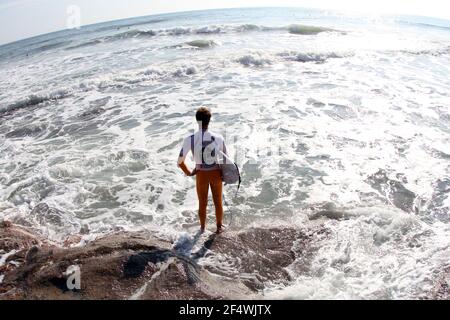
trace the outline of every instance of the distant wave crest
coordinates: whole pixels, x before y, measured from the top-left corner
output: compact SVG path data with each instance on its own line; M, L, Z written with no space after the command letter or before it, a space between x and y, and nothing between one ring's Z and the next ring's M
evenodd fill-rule
M241 57L236 61L245 66L263 66L271 63L270 59L262 57L258 55L253 55L249 54Z
M47 94L36 95L34 94L30 95L23 99L17 101L5 107L0 109L0 113L10 112L21 109L34 106L48 101L52 101L62 99L70 95L70 91L62 89L61 90L57 90Z
M353 55L353 53L349 53L327 52L302 52L291 51L287 52L283 52L278 55L286 60L300 62L304 63L308 62L312 62L321 63L327 61L328 59L341 58L349 57Z
M293 34L302 35L315 35L324 32L336 31L335 30L327 28L312 26L293 24L288 27L288 29L289 33Z
M157 36L171 36L194 35L201 35L224 34L233 33L262 32L285 31L292 34L303 35L315 35L324 32L337 31L332 29L314 26L298 25L299 24L282 27L273 27L250 24L242 24L240 25L218 25L205 26L197 28L181 27L156 30L131 30L100 38L95 39L91 39L87 41L67 48L68 49L75 49L98 44L105 42L118 41L133 38L151 38ZM208 47L212 45L210 43L195 41L192 46L199 47Z
M400 53L411 55L427 55L436 56L449 55L450 53L450 46L443 48L431 49L427 50L415 50L417 51L411 50L401 50Z
M205 40L199 39L201 40L195 40L187 42L186 44L193 47L200 48L206 48L211 47L216 45L216 43L214 41L210 40Z

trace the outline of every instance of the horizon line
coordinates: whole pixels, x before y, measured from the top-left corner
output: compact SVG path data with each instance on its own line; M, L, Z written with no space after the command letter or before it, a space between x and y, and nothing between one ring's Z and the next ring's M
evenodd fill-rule
M150 14L149 15L135 16L117 19L107 20L91 23L80 26L80 28L65 28L35 35L4 43L0 43L0 48L6 46L44 36L72 30L80 30L89 27L113 22L117 22L126 20L135 19L158 16L167 15L178 13L187 13L207 11L234 10L261 9L280 9L285 8L314 10L319 11L327 11L345 14L345 13L350 14L348 11L342 10L320 8L296 6L254 6L252 7L230 7L207 9L184 10L178 11L173 11ZM350 13L358 16L374 16L372 15L387 17L405 17L428 18L450 22L450 18L443 18L439 17L422 15L400 14L378 13L379 14L357 12Z

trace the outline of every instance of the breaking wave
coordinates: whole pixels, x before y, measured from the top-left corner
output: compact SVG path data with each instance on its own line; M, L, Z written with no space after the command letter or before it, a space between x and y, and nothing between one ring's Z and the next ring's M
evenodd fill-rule
M413 55L427 55L436 56L449 55L450 53L450 47L447 47L443 48L434 49L424 50L400 50L399 52L404 54Z
M245 66L263 66L271 63L270 59L264 58L258 55L246 55L241 57L236 61Z
M81 48L92 46L102 43L102 41L98 39L94 40L85 42L75 45L71 46L66 48L66 50L71 50Z
M302 35L315 35L324 32L336 31L335 30L327 28L312 26L294 24L292 25L291 25L287 28L289 32L289 33L293 34Z
M203 35L224 34L235 33L258 32L262 32L285 31L293 34L306 35L315 35L324 32L328 32L337 31L332 29L314 26L300 25L297 24L283 27L272 27L253 24L244 24L240 25L222 25L218 26L214 25L194 28L184 27L179 27L156 30L139 30L137 29L123 32L97 39L92 39L86 42L66 48L69 49L75 49L98 44L104 42L116 41L133 38L151 38L157 36L171 36L194 35ZM206 42L203 43L195 41L193 46L201 47L205 47Z
M70 95L70 92L66 90L57 90L47 94L38 95L32 94L23 99L13 103L3 108L0 108L0 114L10 112L29 107L35 106L48 101L53 101L57 100L62 99Z
M152 37L156 35L157 35L157 33L151 30L146 31L142 30L130 30L113 36L106 39L113 39L111 40L118 39L123 39L141 37Z
M352 53L346 53L328 52L322 53L306 52L298 52L293 51L289 52L283 52L278 55L286 60L291 61L300 62L304 63L309 62L323 63L330 59L342 58L349 57L353 55Z
M207 48L215 46L216 44L214 41L210 40L195 40L185 43L189 46L199 48Z
M160 30L156 31L158 35L167 35L174 36L190 34L194 35L197 34L215 34L238 33L251 32L264 31L287 30L286 28L261 26L253 24L244 24L240 25L214 25L197 28L179 27Z

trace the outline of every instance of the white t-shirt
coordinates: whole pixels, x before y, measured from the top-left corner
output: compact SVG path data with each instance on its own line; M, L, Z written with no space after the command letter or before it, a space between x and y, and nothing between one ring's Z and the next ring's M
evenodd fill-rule
M189 152L193 153L197 171L198 170L213 170L218 169L217 156L220 151L226 154L226 149L224 140L221 135L208 130L200 130L184 139L182 148L179 155L178 162L179 163L183 162Z

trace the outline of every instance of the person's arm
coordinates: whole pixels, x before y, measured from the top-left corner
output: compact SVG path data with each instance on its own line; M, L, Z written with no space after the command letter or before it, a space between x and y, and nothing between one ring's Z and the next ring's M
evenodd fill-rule
M191 145L190 137L189 137L184 140L183 145L178 158L177 164L185 174L185 175L190 176L195 175L196 171L196 168L192 171L190 171L186 164L184 162L187 155L191 149Z

